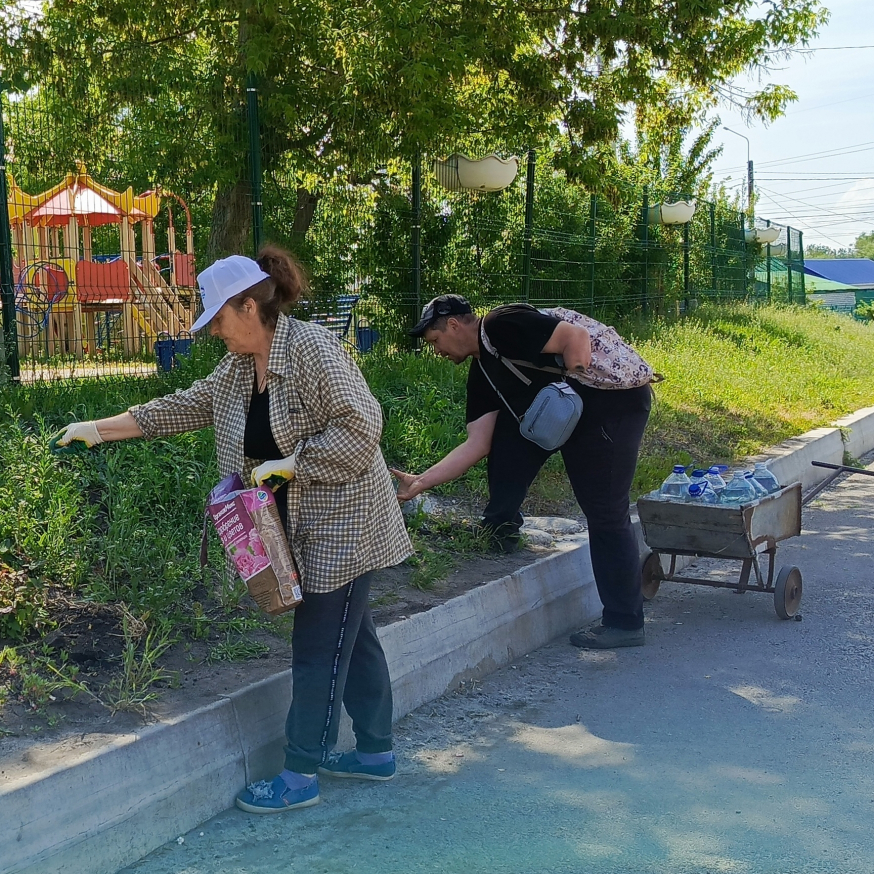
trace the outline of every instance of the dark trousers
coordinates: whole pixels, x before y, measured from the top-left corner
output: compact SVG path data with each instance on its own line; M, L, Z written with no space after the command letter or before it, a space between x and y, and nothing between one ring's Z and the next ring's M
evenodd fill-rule
M643 627L643 605L638 547L630 517L629 496L641 441L651 407L652 392L648 385L638 389L622 390L585 389L583 393L584 410L580 421L569 439L560 449L575 496L587 520L592 564L599 595L603 605L602 624L614 627L633 630ZM505 410L500 410L488 460L489 501L483 516L483 526L504 538L517 534L523 520L519 509L535 476L552 453L520 436L518 422Z
M392 697L388 667L369 608L370 574L364 574L340 589L324 594L305 593L303 603L296 608L292 641L293 667L293 698L286 722L285 768L292 771L312 774L336 744L342 703L351 717L358 750L367 754L392 750Z

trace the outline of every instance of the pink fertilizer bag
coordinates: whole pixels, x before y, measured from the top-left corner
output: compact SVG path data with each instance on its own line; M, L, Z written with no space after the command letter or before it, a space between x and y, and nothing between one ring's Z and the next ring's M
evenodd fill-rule
M232 474L224 479L211 491L207 500L206 518L210 518L226 551L256 604L268 614L276 615L289 611L303 601L299 571L283 528L272 492L264 487L244 488L239 474ZM201 551L201 564L206 565L206 519Z

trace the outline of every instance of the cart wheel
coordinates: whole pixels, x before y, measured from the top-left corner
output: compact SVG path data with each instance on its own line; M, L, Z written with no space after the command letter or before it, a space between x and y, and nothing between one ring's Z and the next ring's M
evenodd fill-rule
M651 552L645 559L642 565L641 575L642 577L642 593L645 601L651 601L656 595L659 589L662 576L662 570L660 557L656 552Z
M774 594L775 609L780 619L791 619L797 614L802 596L802 578L800 570L794 566L784 566L780 569L775 583Z

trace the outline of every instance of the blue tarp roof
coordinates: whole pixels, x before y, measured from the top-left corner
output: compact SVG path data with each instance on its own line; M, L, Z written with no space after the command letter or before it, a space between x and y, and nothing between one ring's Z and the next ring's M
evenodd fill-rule
M848 285L857 286L874 286L874 260L863 258L855 259L812 259L806 260L804 265L805 273Z

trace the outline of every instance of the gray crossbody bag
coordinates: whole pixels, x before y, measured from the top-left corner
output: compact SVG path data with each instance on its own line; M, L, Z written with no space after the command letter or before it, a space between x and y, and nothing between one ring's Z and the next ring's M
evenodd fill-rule
M565 381L557 381L549 384L539 391L524 414L519 416L498 389L486 371L481 361L477 361L480 369L500 399L518 422L522 436L548 451L555 451L567 441L580 419L583 407L582 397ZM528 386L532 382L517 367L494 350L495 356L518 378ZM486 349L494 349L485 334L482 322L480 328ZM532 367L541 370L532 363Z

